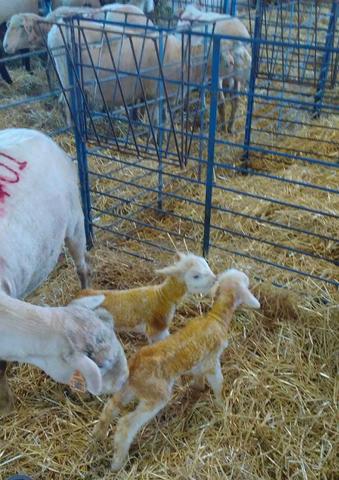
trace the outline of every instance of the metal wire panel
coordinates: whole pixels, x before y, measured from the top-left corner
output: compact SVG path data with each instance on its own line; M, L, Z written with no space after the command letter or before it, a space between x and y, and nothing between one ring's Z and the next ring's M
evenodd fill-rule
M192 22L190 31L178 33L173 26L177 19L173 19L160 26L131 24L127 17L124 23L109 21L102 25L102 19L86 20L76 17L58 26L61 42L59 53L48 51L58 74L58 83L71 113L75 135L88 243L97 235L119 250L150 260L160 250L171 251L175 248L188 248L208 255L227 265L233 264L254 269L258 277L268 277L276 284L309 282L338 287L339 245L339 203L338 194L339 110L337 1L314 2L292 0L275 2L220 2L220 11L237 12L250 33L250 39L222 34L215 23ZM57 54L67 63L67 77L63 79L57 69ZM248 69L240 60L245 51L251 59Z

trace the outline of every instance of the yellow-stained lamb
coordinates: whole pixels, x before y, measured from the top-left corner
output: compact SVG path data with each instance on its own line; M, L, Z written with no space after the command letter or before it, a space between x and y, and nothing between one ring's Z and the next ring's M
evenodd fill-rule
M223 378L220 362L220 357L228 343L228 329L235 309L241 304L256 308L261 307L258 301L249 290L249 278L243 273L236 270L229 270L220 275L216 288L215 301L210 311L202 317L193 318L187 325L174 334L157 343L142 348L132 356L129 362L129 377L122 389L107 403L93 433L99 438L103 438L113 417L118 416L122 408L135 398L140 402L134 411L121 418L118 422L114 439L115 451L112 467L115 471L121 468L127 456L131 444L135 436L145 423L152 419L169 401L174 383L183 374L190 373L200 382L205 378L215 394L218 403L222 403L222 392Z
M105 301L102 306L108 310L113 316L116 330L145 333L151 342L163 339L169 334L168 329L175 313L176 307L183 299L186 294L208 293L216 281L216 277L204 259L191 253L185 254L179 252L177 260L174 264L157 271L158 274L166 276L164 282L158 285L141 287L124 290L98 290L88 289L80 292L78 296L89 296L101 294L105 294Z

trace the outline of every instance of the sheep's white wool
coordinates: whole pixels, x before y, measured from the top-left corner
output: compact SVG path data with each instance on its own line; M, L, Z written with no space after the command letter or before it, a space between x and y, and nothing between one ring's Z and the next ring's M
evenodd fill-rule
M113 331L113 321L100 311L94 311L104 300L104 295L78 300L66 307L54 308L34 306L19 300L37 288L47 277L57 263L59 255L65 242L73 258L83 287L88 285L89 271L86 259L86 243L83 215L80 200L76 170L70 158L53 140L38 131L26 129L10 129L0 131L0 349L0 360L17 361L31 363L41 368L56 381L68 383L74 370L79 370L84 376L90 392L97 393L104 391L115 391L115 381L121 383L121 376L126 378L127 366L122 348Z

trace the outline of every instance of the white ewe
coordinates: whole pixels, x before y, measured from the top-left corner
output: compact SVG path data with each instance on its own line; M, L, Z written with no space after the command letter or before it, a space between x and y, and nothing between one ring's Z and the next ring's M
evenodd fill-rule
M29 362L39 366L56 380L67 383L74 368L82 371L91 391L96 393L115 390L115 382L119 386L127 371L126 362L122 348L114 335L112 318L101 312L104 324L97 313L90 310L100 305L105 300L103 296L76 302L62 308L37 307L19 300L34 290L45 280L56 264L65 242L75 263L82 286L89 286L89 268L86 258L86 241L84 227L84 218L80 202L77 175L71 160L61 148L47 136L34 130L22 129L0 130L0 361L13 360ZM11 401L5 374L5 362L0 364L0 410L5 410ZM95 361L103 368L100 372ZM108 376L101 380L103 373ZM87 359L88 354L94 361Z

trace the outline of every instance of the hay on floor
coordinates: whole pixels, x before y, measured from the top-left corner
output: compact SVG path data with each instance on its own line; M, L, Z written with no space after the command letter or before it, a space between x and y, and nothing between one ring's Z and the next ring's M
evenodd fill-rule
M338 304L324 305L319 303L304 305L290 292L254 282L253 289L260 299L263 308L258 312L243 310L236 315L230 333L230 346L224 353L222 361L225 380L223 392L225 404L222 410L217 409L209 388L198 395L184 383L176 389L172 401L155 420L144 428L131 449L130 463L116 475L108 471L112 451L113 426L105 443L99 445L90 437L103 405L104 399L75 393L53 382L37 369L26 365L12 365L8 376L16 398L16 412L1 420L0 443L0 466L2 478L19 471L31 475L35 479L164 479L183 478L206 479L243 478L319 478L334 479L337 471L336 458L335 376L339 315ZM158 281L153 272L153 265L98 246L91 254L94 271L94 286L119 288ZM38 303L65 304L71 299L79 287L72 263L67 256L66 262L58 267L49 280L30 300ZM210 299L189 301L180 307L173 329L185 323L187 318L208 307ZM122 340L128 355L144 343L143 337L123 335ZM170 259L167 254L157 259L157 266L166 264Z

